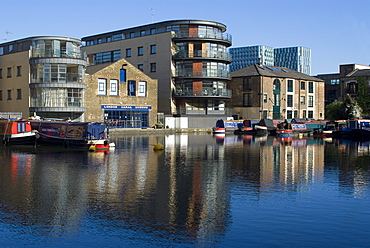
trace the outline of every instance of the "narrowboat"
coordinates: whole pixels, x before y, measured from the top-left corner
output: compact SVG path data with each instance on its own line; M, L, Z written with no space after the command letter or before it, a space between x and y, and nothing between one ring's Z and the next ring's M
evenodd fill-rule
M236 130L235 129L234 134L238 134L236 135L243 134L257 134L257 129L254 127L259 124L259 121L253 120L243 120L242 123L239 123Z
M35 145L41 145L56 146L68 148L78 148L89 149L93 145L97 146L102 149L109 149L109 143L105 129L104 124L100 123L80 122L68 121L30 120L31 126L35 133Z
M30 122L28 120L16 119L18 120L5 119L1 119L0 122L0 134L2 138L2 141L4 146L15 145L33 145L35 141L35 134L32 130Z
M213 129L213 134L220 134L232 131L235 131L238 127L238 125L241 125L243 121L244 120L224 120L220 119L216 121L216 123L215 127L211 128Z
M307 129L305 124L303 123L291 123L285 122L278 125L278 128L276 132L278 137L291 137L295 134L297 134L307 132Z

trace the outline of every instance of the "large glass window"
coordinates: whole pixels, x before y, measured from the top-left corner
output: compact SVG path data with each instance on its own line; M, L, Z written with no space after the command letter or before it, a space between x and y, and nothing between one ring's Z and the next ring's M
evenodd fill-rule
M115 50L117 51L112 51L100 53L95 54L94 57L94 64L98 64L105 63L113 62L119 60L121 57L121 51L119 50Z

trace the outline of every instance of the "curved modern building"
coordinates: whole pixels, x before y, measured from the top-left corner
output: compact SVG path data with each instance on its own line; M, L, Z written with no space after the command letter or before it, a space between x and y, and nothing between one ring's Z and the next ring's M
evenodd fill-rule
M227 26L218 22L202 20L171 20L89 36L81 38L85 45L82 49L87 52L90 64L111 63L123 58L151 77L158 80L158 111L168 115L194 115L198 116L221 115L226 115L225 100L231 99L231 92L226 86L231 79L228 73L228 66L231 62L231 57L227 50L232 44L231 36L225 33Z
M84 80L84 73L87 62L87 58L84 52L80 50L81 42L80 40L72 38L52 36L37 36L13 41L0 44L0 111L4 112L21 111L24 118L36 114L44 118L80 119L85 111L84 104L84 91L86 87Z

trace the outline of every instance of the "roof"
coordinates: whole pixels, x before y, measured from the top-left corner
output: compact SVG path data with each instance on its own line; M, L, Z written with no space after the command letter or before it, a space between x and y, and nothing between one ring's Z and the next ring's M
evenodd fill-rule
M102 63L100 64L88 66L86 68L86 72L85 70L86 74L87 74L91 75L109 66L113 64L114 63Z
M370 76L370 69L357 69L353 71L345 76L346 77L365 77Z
M316 77L310 76L306 74L298 72L294 70L284 67L267 66L259 64L255 64L238 70L230 73L232 78L239 77L261 76L268 77L289 78L301 80L314 81L323 81L323 80Z

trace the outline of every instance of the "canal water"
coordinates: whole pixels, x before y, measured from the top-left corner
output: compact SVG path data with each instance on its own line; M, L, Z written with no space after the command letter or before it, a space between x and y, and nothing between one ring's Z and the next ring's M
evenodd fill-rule
M283 140L272 137L262 137L227 135L223 136L201 133L202 134L118 135L112 136L117 148L106 153L49 148L0 147L0 247L370 247L370 147L368 142L329 140L308 138ZM158 142L164 146L163 150L152 150Z

